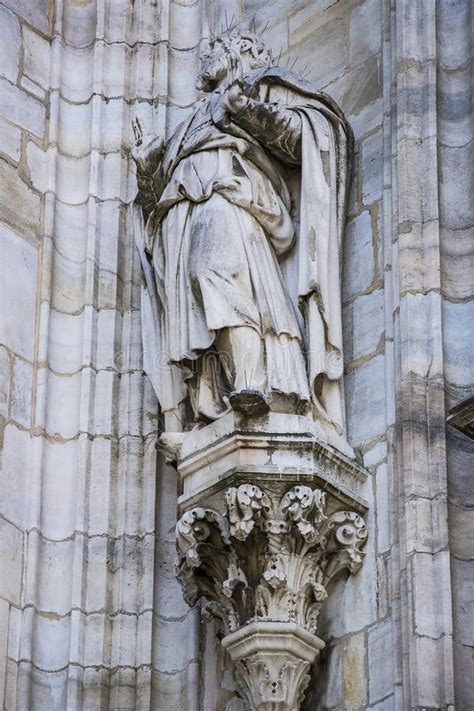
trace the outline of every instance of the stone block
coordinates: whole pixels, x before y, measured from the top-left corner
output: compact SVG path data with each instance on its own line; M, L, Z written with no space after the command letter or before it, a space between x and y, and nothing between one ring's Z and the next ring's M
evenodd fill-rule
M54 191L54 165L57 152L55 147L51 147L44 151L33 142L29 141L26 148L26 158L32 184L33 188L40 192Z
M36 303L37 265L37 252L35 248L4 225L0 223L0 302L2 306L2 318L0 322L0 342L16 353L31 361L34 354ZM15 209L19 212L18 207L22 205L22 211L28 220L27 209L32 203L26 200L17 204ZM0 160L0 177L2 169L6 164ZM8 188L12 184L8 181L2 187Z
M199 45L202 35L202 22L201 7L197 4L184 4L173 2L170 5L170 17L169 15L171 44L174 49L185 50Z
M382 40L382 5L380 0L366 0L353 10L350 17L350 30L349 34L350 46L350 58L351 64L367 60L370 55L376 54L381 52Z
M93 100L83 103L72 103L60 97L59 102L58 150L63 154L75 158L81 158L85 157L90 153L92 136L91 135L91 126L94 106L100 107L101 101L101 97L94 97ZM100 132L102 136L107 136L111 131L114 135L116 131L116 126L113 121L104 121L107 126L107 131Z
M474 560L460 560L452 559L453 594L455 629L455 636L458 641L467 646L474 647L474 597L473 593L474 587Z
M361 194L362 200L365 205L370 205L381 199L383 190L383 159L384 155L383 138L383 131L380 129L365 139L362 144L361 149L361 156L359 164L361 172Z
M297 14L289 18L289 48L288 55L290 59L299 58L299 62L295 66L295 71L302 70L306 63L310 70L307 78L318 88L324 88L332 81L343 73L348 64L348 55L345 24L340 12L328 10L326 14L320 16L320 22L315 22L315 10L311 4L301 11L300 21Z
M146 44L137 44L133 49L130 56L127 59L125 75L121 77L123 87L119 95L124 93L127 99L134 99L139 92L141 100L155 101L160 92L156 92L156 84L157 80L156 73L152 68L158 65L162 57L163 47L159 45L158 47ZM133 78L133 83L127 81L128 71Z
M131 118L134 114L127 103L121 98L104 99L102 96L94 96L90 103L83 105L85 111L92 107L95 115L99 117L101 124L107 126L107 131L99 131L96 135L92 136L93 142L93 147L102 153L117 152L128 146L132 146L132 133L130 128ZM74 136L75 132L71 130L71 135L68 144L72 149L77 142ZM84 135L82 140L87 141L91 136ZM73 122L77 121L76 114L70 119ZM83 150L87 149L85 145L81 149ZM150 124L149 129L152 130Z
M474 301L454 303L443 300L442 305L443 327L443 347L445 375L450 384L469 388L473 388L472 357L472 345L474 341Z
M96 59L93 51L89 48L77 48L73 46L63 46L61 53L62 72L61 75L61 93L63 98L76 104L87 103L91 99L93 92L94 60Z
M31 80L26 76L22 76L20 80L20 85L22 89L24 89L31 94L36 97L41 101L45 101L46 97L46 91L35 82Z
M0 514L20 528L25 527L26 510L28 503L28 478L27 474L30 469L30 434L10 424L5 427L4 433L2 467L2 473L0 477Z
M451 549L452 553L456 558L467 559L471 557L474 550L474 509L460 506L453 503L448 503L449 513L449 530Z
M44 33L48 33L49 23L49 5L48 0L37 0L33 3L28 0L3 0L3 4L10 8L18 15L28 22L30 25Z
M385 393L384 388L385 376L384 357L379 355L363 364L359 367L345 375L347 421L349 441L353 446L358 447L366 444L385 433Z
M437 639L447 635L452 635L452 618L449 561L449 555L447 551L442 551L434 555L418 553L412 556L409 571L410 585L413 591L414 604L413 609L413 634Z
M353 130L356 140L383 123L382 78L381 59L377 56L371 56L362 63L348 70L327 85L325 89L340 105Z
M19 161L21 153L21 131L16 127L0 118L0 153L3 153L15 161Z
M152 671L153 677L154 697L158 706L162 708L191 709L196 709L196 700L199 696L200 690L199 662L189 664L183 672L173 675L164 674L154 670Z
M25 660L31 660L35 666L49 672L53 672L66 667L69 660L69 644L71 624L71 618L54 615L41 615L32 607L28 607L23 611L22 630L20 641L20 659Z
M48 355L50 368L57 373L62 374L72 374L79 370L83 364L82 353L84 337L84 322L85 316L84 311L76 315L65 314L52 308L49 314Z
M0 677L0 699L3 701L5 697L6 678L7 672L6 664L8 645L9 612L10 608L9 604L6 600L0 599Z
M184 108L191 105L197 99L197 91L195 87L196 75L196 61L199 50L193 49L186 51L179 51L171 50L169 54L169 92L168 97L170 102L175 106Z
M81 501L78 497L78 486L76 469L82 470L80 464L77 448L77 439L69 442L49 441L37 436L32 439L32 459L34 466L30 465L30 474L28 482L29 508L29 526L39 528L46 537L56 540L69 537L74 533L76 522L76 513L79 517L81 509Z
M452 664L444 664L444 659L450 659L452 652L452 637L443 635L440 639L433 639L426 637L417 637L412 640L411 658L416 666L411 668L411 678L416 680L415 691L420 710L442 708L443 702L446 698L448 711L454 711L453 685L452 670Z
M367 294L360 296L346 306L343 312L343 331L345 339L344 355L346 363L374 353L379 347L383 347L384 323L384 291L380 289Z
M379 703L369 707L367 711L395 711L395 699L394 695L390 695L390 696Z
M343 689L344 707L345 711L355 711L366 706L367 702L366 637L365 633L361 633L356 635L351 636L348 641L343 643L342 653L343 681Z
M14 364L12 397L11 406L11 417L17 422L27 428L31 426L31 410L33 382L33 368L30 363L21 359L16 359Z
M8 415L10 396L10 386L11 378L10 359L9 354L6 348L0 345L0 415L6 419Z
M189 661L197 658L199 646L199 632L200 628L196 616L189 616L184 620L178 623L173 620L163 620L158 618L155 624L156 644L156 650L153 661L155 669L160 672L171 674L182 671L188 665Z
M470 279L465 276L474 260L474 227L462 231L441 229L441 278L443 286L443 295L453 301L467 300L471 297L472 287Z
M290 45L295 45L305 40L314 32L315 26L315 21L318 16L326 11L334 4L334 0L314 0L309 3L298 3L303 6L299 8L290 5L288 16L289 26L289 33Z
M51 50L51 44L37 33L31 31L26 25L23 29L24 48L23 63L23 70L26 75L44 89L49 89Z
M474 507L474 494L472 484L472 463L474 448L473 441L468 438L463 434L449 427L447 428L448 446L448 464L450 475L450 500L458 505Z
M65 377L59 376L52 372L42 369L38 371L37 396L42 399L47 397L49 405L45 412L37 411L35 425L37 427L44 427L49 436L69 439L77 435L80 427L79 417L81 400L81 394L85 399L85 393L81 391L81 372Z
M34 606L43 615L52 619L66 616L71 611L71 583L76 563L75 556L75 550L82 542L82 538L57 541L48 540L36 530L32 530L27 534L26 553L25 589L24 604Z
M72 206L80 205L86 202L89 196L90 182L91 161L89 156L77 159L58 154L56 165L57 170L56 179L56 190L58 198L63 202L67 203Z
M9 613L9 627L8 650L8 657L13 660L19 661L20 657L19 653L20 645L21 621L22 611L21 613L21 608L11 606Z
M108 604L112 610L125 610L136 615L141 615L153 608L154 537L152 531L147 535L138 537L127 535L109 541L108 553L109 557L107 582ZM119 583L123 579L127 579L127 585L122 587ZM93 575L90 579L93 585Z
M2 218L21 233L33 240L37 240L37 235L40 229L40 199L38 195L30 189L20 177L18 170L5 161L0 158L0 190L3 194L8 195L8 200L3 203Z
M376 508L377 530L377 550L379 554L389 550L390 546L390 512L389 503L390 497L388 475L388 469L387 464L382 464L377 467L375 480L376 490Z
M385 441L376 443L373 448L364 453L364 466L368 468L372 467L380 463L386 459L387 455L387 442Z
M5 79L0 79L0 103L2 107L2 113L3 117L29 131L37 137L42 138L45 130L46 112L45 106L35 98L13 85Z
M469 149L465 146L447 146L439 145L440 182L439 201L440 210L443 217L444 226L450 229L465 229L472 226L472 205L471 198L472 164Z
M371 287L375 277L375 261L372 230L372 219L369 211L364 211L347 224L344 240L343 261L343 275L342 286L344 299L348 300L358 293L366 291Z
M378 623L371 628L368 633L369 695L369 702L372 704L379 700L389 696L393 690L393 662L391 650L394 650L392 631L392 624L391 619Z
M30 661L22 660L19 666L16 694L16 702L19 708L30 708L30 698L34 699L33 711L41 711L46 708L50 711L62 711L67 708L68 700L68 673L67 668L56 671L37 669Z
M151 503L155 497L155 486L156 458L155 437L151 436L145 440L129 437L122 438L119 442L119 454L120 458L119 471L123 479L127 480L127 485L125 493L126 501L124 505L124 515L117 529L118 533L124 532L134 535L141 535L154 529L153 516L153 507Z
M456 693L456 699L459 709L469 709L474 707L474 674L471 673L474 666L474 648L471 646L465 646L456 641L454 643L454 673Z
M415 294L409 293L400 299L400 318L405 335L404 354L404 370L412 376L417 375L423 378L441 375L443 368L440 324L441 296L437 293L423 294L419 293Z
M0 517L0 559L2 568L2 572L0 576L0 597L15 605L19 605L21 598L23 566L23 534L16 526Z
M16 15L10 10L2 4L0 7L0 24L2 35L2 50L0 60L0 75L6 78L13 83L17 81L20 57L21 45L21 39L20 24Z

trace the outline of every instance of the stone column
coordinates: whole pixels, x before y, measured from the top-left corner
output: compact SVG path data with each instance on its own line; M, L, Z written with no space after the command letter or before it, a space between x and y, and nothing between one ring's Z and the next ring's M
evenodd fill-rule
M182 493L179 499L180 518L176 528L179 557L177 572L187 602L193 606L201 597L204 601L204 615L219 618L223 645L233 662L238 690L248 710L289 711L299 708L309 681L311 666L326 644L317 635L319 612L330 591L330 582L341 570L356 573L362 563L367 531L363 517L367 507L360 490L367 476L355 460L330 447L315 424L304 417L271 413L263 417L246 417L232 412L202 430L187 434L179 452L177 466Z
M397 659L402 660L396 681L402 688L397 694L397 709L454 708L451 580L448 529L445 412L445 388L441 270L438 109L440 99L438 77L439 49L437 38L440 4L427 0L416 2L402 0L392 4L392 14L388 26L392 55L391 95L393 102L387 126L392 136L391 191L387 191L387 210L393 214L392 255L393 317L395 349L394 361L396 409L395 446L391 450L390 461L393 473L394 537L399 543L399 556L393 556L393 586L391 596L394 603L399 599L400 631Z

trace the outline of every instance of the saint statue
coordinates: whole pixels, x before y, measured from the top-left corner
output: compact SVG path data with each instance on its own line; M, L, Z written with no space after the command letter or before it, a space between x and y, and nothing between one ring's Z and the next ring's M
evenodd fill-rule
M132 153L137 167L138 191L135 207L135 230L145 276L142 309L146 369L156 390L168 433L205 425L233 409L252 417L269 411L295 413L319 420L343 436L344 418L340 279L341 245L345 219L351 134L338 105L290 71L275 65L261 38L251 31L231 28L212 41L202 57L197 87L204 93L194 109L167 140L146 134L137 118L134 123L136 145Z

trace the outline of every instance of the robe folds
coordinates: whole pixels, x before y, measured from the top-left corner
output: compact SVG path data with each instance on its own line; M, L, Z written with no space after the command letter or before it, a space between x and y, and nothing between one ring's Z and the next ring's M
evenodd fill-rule
M135 237L141 256L145 280L142 296L142 316L145 366L164 412L175 410L187 396L187 382L197 362L214 347L216 333L223 329L244 326L254 329L264 342L266 377L265 390L291 395L312 404L314 413L344 431L344 410L342 394L342 345L340 275L342 239L347 193L351 133L340 112L331 100L288 72L272 67L243 78L249 92L260 101L291 111L299 127L300 156L290 149L284 154L280 146L294 145L293 136L279 135L276 149L262 132L223 113L217 92L203 100L167 142L162 165L155 175L155 206L146 221L138 204L134 209ZM223 405L215 403L216 417Z

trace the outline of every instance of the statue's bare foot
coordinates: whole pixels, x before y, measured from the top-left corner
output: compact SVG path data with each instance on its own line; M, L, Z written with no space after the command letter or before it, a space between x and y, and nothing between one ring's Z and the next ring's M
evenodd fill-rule
M170 460L174 461L177 457L185 436L185 433L181 432L164 432L159 436L157 444L158 450L164 453Z
M229 397L229 401L230 405L234 411L238 412L247 417L255 417L264 415L270 410L269 405L264 393L256 390L242 390L242 391L231 393Z

